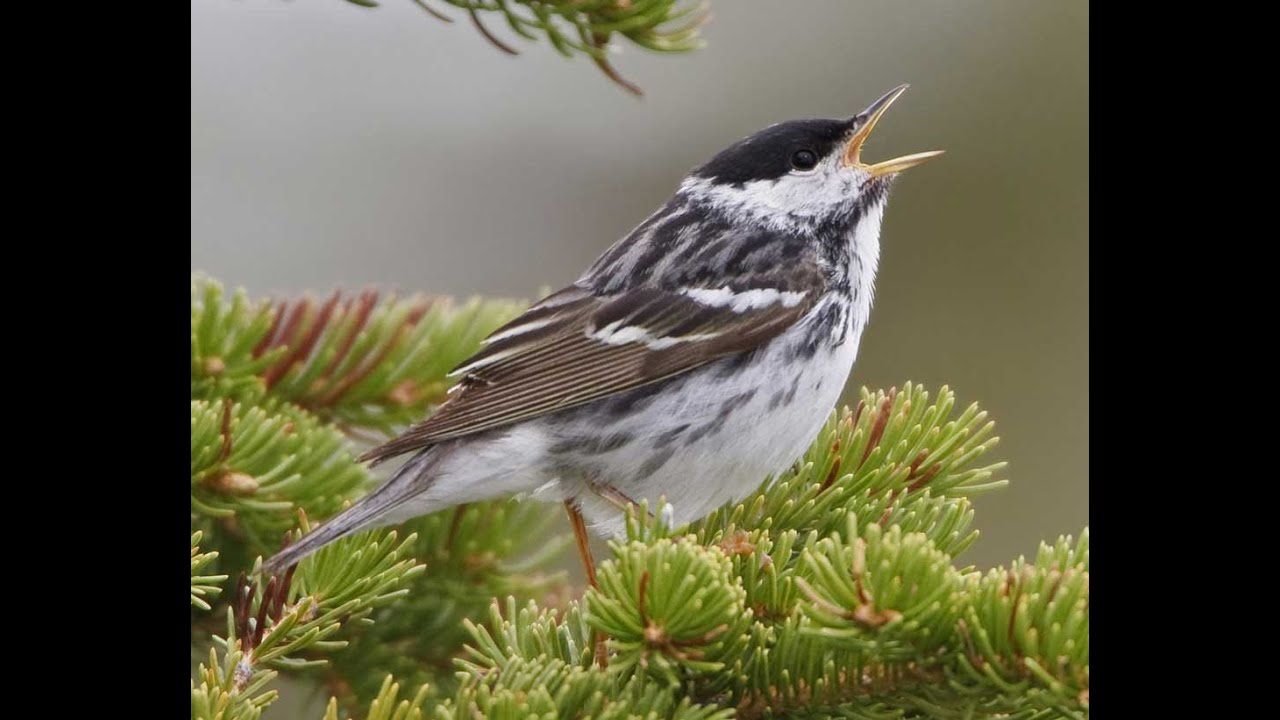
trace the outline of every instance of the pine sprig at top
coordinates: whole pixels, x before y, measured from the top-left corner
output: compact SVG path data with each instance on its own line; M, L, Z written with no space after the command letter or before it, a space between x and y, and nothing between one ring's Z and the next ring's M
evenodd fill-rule
M642 90L619 74L610 61L610 51L616 49L612 38L619 36L646 50L665 53L687 52L704 46L699 29L711 17L707 1L691 2L684 0L413 0L413 2L437 20L452 24L453 18L441 8L448 5L464 12L472 25L486 40L504 53L517 56L519 51L489 28L485 18L497 19L514 35L529 41L544 39L558 52L566 57L587 56L611 80L629 92L641 96ZM377 0L346 0L351 3L365 7L378 7Z

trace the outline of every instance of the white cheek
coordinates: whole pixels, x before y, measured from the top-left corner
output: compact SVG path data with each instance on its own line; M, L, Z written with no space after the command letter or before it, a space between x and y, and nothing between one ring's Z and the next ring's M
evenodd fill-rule
M820 217L830 214L840 206L849 202L856 192L858 178L856 173L841 166L837 157L826 160L811 172L790 174L775 180L763 180L746 183L741 187L714 184L702 178L689 178L682 186L683 191L701 197L731 215L752 217L768 225L784 229L791 229L799 219Z
M748 184L745 189L752 197L763 205L768 205L777 211L783 211L802 216L813 217L828 214L848 200L852 193L853 178L851 173L844 173L835 168L821 166L814 171L806 174L792 174L773 181L762 181Z

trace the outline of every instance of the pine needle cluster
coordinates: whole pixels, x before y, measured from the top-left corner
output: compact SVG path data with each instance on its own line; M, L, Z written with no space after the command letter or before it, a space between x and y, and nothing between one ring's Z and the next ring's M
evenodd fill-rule
M610 60L611 50L617 50L614 38L622 38L643 49L664 53L687 52L704 46L699 30L710 17L708 1L688 2L684 0L412 0L416 5L439 21L452 24L453 18L446 5L464 13L481 36L505 54L517 55L520 51L489 28L487 17L501 23L511 35L527 41L544 41L565 57L587 56L612 81L629 92L640 96L643 90L617 73ZM353 4L365 7L378 7L377 0L346 0Z

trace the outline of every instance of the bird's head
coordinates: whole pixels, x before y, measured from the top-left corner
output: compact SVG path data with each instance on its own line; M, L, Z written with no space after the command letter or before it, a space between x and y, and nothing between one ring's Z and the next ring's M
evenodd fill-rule
M893 89L852 118L799 120L776 124L738 142L693 171L680 187L684 197L719 208L732 217L748 218L782 229L800 229L843 224L883 205L891 180L898 173L939 155L942 151L921 152L875 163L865 163L861 155L863 145L887 109L909 86L903 85Z

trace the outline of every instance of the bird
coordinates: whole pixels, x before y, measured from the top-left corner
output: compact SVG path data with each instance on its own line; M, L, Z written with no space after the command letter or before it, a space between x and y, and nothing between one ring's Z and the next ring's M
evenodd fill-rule
M891 186L899 173L940 155L942 151L920 152L868 165L861 157L862 147L884 114L909 86L901 84L850 118L793 120L777 123L732 144L689 173L666 202L607 250L573 283L548 295L483 340L480 348L450 373L457 381L434 412L359 458L372 466L399 456L409 456L380 486L262 563L262 571L278 573L340 537L468 503L516 495L565 506L590 585L597 584L588 532L607 537L623 534L627 507L645 501L678 527L746 496L801 458L833 410L852 370L871 309L880 252L880 229Z

